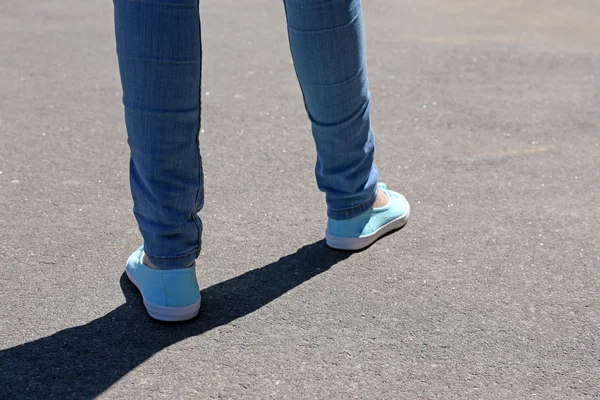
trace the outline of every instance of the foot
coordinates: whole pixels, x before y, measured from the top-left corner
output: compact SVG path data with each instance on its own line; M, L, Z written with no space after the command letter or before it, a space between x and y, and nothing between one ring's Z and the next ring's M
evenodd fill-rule
M386 185L382 183L379 186L378 196L373 208L351 219L343 220L339 220L329 219L326 234L326 242L329 247L342 250L361 250L369 246L386 234L395 230L399 229L405 225L408 219L410 211L410 206L406 199L400 194L387 189ZM379 193L383 193L384 197Z
M196 317L200 308L200 293L196 277L195 264L190 267L179 269L162 270L150 267L145 262L146 258L142 246L129 257L126 268L127 276L140 291L147 311L152 318L162 321L184 321Z

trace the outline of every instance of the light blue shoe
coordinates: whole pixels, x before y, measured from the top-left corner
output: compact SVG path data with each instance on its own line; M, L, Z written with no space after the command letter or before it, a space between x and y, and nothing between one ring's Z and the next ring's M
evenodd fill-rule
M184 321L195 317L199 311L201 301L195 266L182 269L164 270L151 268L143 263L144 251L142 246L129 257L126 268L126 273L131 282L140 290L147 312L152 318L162 321Z
M398 193L387 189L386 184L380 183L379 186L388 196L388 204L383 207L371 209L351 219L343 220L336 220L329 218L326 234L326 242L329 247L341 250L360 250L369 246L386 234L402 227L406 224L410 213L410 207L405 197Z

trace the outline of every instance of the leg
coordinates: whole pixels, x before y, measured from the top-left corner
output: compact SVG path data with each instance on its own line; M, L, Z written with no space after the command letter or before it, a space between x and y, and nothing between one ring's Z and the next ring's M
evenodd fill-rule
M410 208L405 198L398 193L388 190L384 184L378 184L378 173L374 160L374 141L370 115L370 97L368 85L363 20L360 0L285 0L290 46L298 79L303 93L305 106L310 119L317 150L316 176L319 188L326 193L329 220L326 235L327 244L331 247L346 250L359 250L367 247L386 234L403 226L408 219Z
M202 225L197 214L203 206L203 178L199 147L201 52L199 12L197 0L114 0L116 41L123 92L128 140L131 152L130 167L130 182L134 205L134 212L145 244L128 259L126 273L142 294L147 311L154 318L167 321L178 321L192 318L197 315L200 305L200 295L196 278L194 262L199 253Z
M348 219L360 214L372 207L377 195L378 172L374 160L374 140L370 116L370 95L368 89L366 58L361 4L360 0L285 0L290 46L298 79L304 96L305 106L312 124L312 129L317 151L316 175L318 187L326 193L329 218Z
M161 269L183 268L192 264L199 252L202 227L198 214L203 204L203 181L199 147L201 51L198 7L196 0L158 0L146 1L115 0L115 24L119 64L123 89L123 98L129 145L131 150L130 179L135 215L144 240L144 250L151 263Z

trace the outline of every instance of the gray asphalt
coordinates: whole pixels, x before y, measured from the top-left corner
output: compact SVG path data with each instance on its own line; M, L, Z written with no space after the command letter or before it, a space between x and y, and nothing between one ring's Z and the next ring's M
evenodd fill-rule
M599 2L582 0L529 2L503 0L451 1L380 0L364 3L378 165L384 182L405 194L412 204L412 218L405 228L357 255L332 251L324 245L325 205L313 179L315 152L289 55L281 1L203 0L204 66L204 112L201 139L206 176L205 236L199 269L204 304L199 318L183 325L161 325L146 316L138 292L123 276L125 260L141 241L132 213L128 182L128 150L123 122L110 1L2 0L0 10L0 399L39 398L408 399L600 399L600 69Z

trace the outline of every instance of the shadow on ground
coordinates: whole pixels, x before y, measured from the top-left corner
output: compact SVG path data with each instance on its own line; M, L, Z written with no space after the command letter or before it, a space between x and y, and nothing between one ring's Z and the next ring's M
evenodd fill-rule
M127 302L104 316L84 325L63 330L51 336L0 351L0 398L12 399L25 398L94 398L153 355L171 345L190 337L199 335L252 313L306 281L326 271L339 262L349 257L351 253L331 250L323 240L301 248L295 253L282 258L275 262L208 288L202 291L202 308L199 318L182 324L168 324L156 322L148 317L143 307L140 295L124 274L120 277L120 284Z

